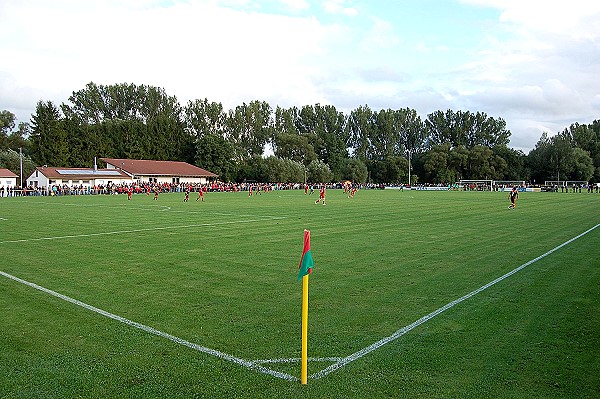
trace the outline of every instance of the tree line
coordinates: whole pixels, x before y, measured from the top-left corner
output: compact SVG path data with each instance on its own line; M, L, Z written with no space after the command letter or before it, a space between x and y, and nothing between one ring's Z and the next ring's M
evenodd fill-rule
M480 112L446 110L433 112L424 120L411 108L372 110L367 104L344 114L331 105L316 104L290 108L272 107L264 101L253 101L225 111L221 103L199 100L190 101L184 106L161 88L132 84L98 85L92 82L83 89L72 93L67 102L57 105L49 101L39 101L29 122L21 122L16 126L15 116L8 111L0 111L0 166L18 172L21 148L24 155L24 175L28 176L36 165L68 167L90 167L94 157L185 161L218 174L222 181L301 182L306 178L313 182L351 180L356 182L403 183L411 182L452 183L460 179L522 180L540 183L546 180L567 180L600 181L600 120L587 125L574 124L552 137L544 133L534 149L527 155L508 146L511 134L502 118L494 118Z

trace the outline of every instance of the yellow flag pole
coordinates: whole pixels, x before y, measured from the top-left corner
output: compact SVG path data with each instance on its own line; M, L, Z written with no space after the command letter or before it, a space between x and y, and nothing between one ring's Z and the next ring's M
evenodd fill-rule
M308 356L307 357L308 349L308 290L309 274L307 274L302 277L302 334L302 343L301 366L301 384L307 384L307 380L308 376L307 370Z

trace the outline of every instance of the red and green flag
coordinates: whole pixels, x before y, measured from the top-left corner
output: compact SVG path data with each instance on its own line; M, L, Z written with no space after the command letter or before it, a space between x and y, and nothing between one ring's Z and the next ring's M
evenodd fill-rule
M310 230L304 230L304 245L302 255L299 266L298 282L302 279L303 275L304 276L312 273L312 270L314 266L314 262L311 251L310 244Z

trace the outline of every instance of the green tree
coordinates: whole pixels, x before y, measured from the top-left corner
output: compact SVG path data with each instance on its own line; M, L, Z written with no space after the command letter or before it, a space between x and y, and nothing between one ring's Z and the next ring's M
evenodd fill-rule
M33 153L33 161L40 165L60 166L65 167L69 166L69 152L67 139L63 124L63 120L57 107L50 101L46 102L38 101L35 112L32 116L32 130L31 137Z
M69 123L66 132L69 140L78 150L86 139L86 133L92 132L96 135L106 133L99 139L104 143L102 147L108 152L113 153L123 152L133 154L138 158L194 162L195 151L193 137L188 133L183 116L183 111L176 97L167 95L163 89L151 86L127 84L120 84L105 86L91 82L84 89L74 92L69 98L70 104L63 104L61 108L66 119ZM89 130L87 126L97 126L104 124L103 128ZM119 140L124 137L128 140L125 143ZM123 134L124 129L129 131ZM83 137L73 137L79 135Z
M385 110L380 110L375 117L375 128L371 137L370 153L366 156L371 160L377 160L382 161L389 157L397 154L398 145L400 141L399 138L399 133L396 124L396 111L389 109Z
M385 159L383 163L385 168L385 177L382 181L382 183L401 183L404 181L408 181L408 158L401 156L394 155L396 156L391 156Z
M240 160L256 155L262 155L264 151L265 146L269 141L273 134L272 111L269 103L258 101L253 101L248 104L244 103L233 110L229 111L226 121L229 140L235 145L237 155Z
M8 148L16 149L21 148L24 154L30 155L31 149L31 144L29 140L29 136L31 135L31 127L29 123L23 122L18 122L18 128L11 133L8 137Z
M334 176L331 170L327 164L322 161L317 159L313 161L308 165L307 170L307 180L312 183L320 183L331 182Z
M309 142L308 136L290 133L279 133L276 137L275 142L277 143L276 148L275 155L280 158L289 159L307 165L309 164L317 158L314 148Z
M452 146L465 145L466 141L459 135L459 131L455 126L455 116L454 111L448 109L445 113L438 110L428 115L428 117L425 122L428 133L428 147L434 147L432 146L448 143Z
M441 183L448 184L457 180L457 172L449 167L448 161L450 150L450 143L445 144L437 145L427 152L425 156L424 169L428 176L428 180L434 183Z
M240 162L236 164L238 167L238 173L236 177L236 181L241 182L245 181L254 182L269 182L268 166L265 159L259 155L255 155L251 157Z
M293 183L298 183L303 181L305 168L303 164L289 159L283 159L273 156L269 156L265 160L267 175L267 181L270 182Z
M397 132L398 141L395 153L400 156L408 153L412 154L420 152L425 148L425 125L420 118L414 109L404 108L405 109L400 109L395 112L395 128Z
M572 180L571 176L574 170L574 149L572 146L572 138L564 132L549 138L547 134L543 133L535 148L528 154L528 164L532 172L532 178L540 182L548 180Z
M573 151L569 136L559 134L552 137L550 141L549 156L548 162L554 173L555 171L556 180L566 180L573 167L572 163L573 159L572 155Z
M195 164L200 167L218 175L220 180L225 181L231 181L235 180L237 168L234 158L235 155L233 145L222 137L214 134L204 134L197 142L197 148Z
M589 155L589 153L581 148L574 148L572 154L572 164L573 168L570 175L571 180L587 181L591 180L594 174L595 170L592 159Z
M271 140L271 144L274 152L276 153L278 149L278 136L281 134L300 135L300 131L298 129L300 122L300 112L298 108L292 107L288 109L282 108L278 106L275 111Z
M93 148L86 134L87 132L78 122L76 119L63 118L62 120L61 127L65 134L65 138L67 142L68 154L68 160L64 166L75 167L88 167L92 165L93 157L97 154L93 154Z
M290 159L307 165L318 157L314 147L311 143L310 135L305 134L301 134L298 128L300 124L300 111L296 108L285 109L277 107L275 114L274 124L273 128L272 145L274 152L277 157Z
M448 110L445 112L437 111L429 115L426 124L428 131L430 146L446 143L450 143L452 147L464 145L468 150L479 145L491 148L497 145L508 145L511 133L506 128L506 122L502 119L496 119L489 117L484 113L478 112L474 114L468 111L456 111Z
M14 150L21 149L24 154L30 154L30 144L28 137L31 132L30 124L23 122L19 122L16 130L15 128L16 124L16 118L14 114L8 110L0 111L0 150L5 149L12 149Z
M368 172L370 175L371 182L378 183L400 183L408 180L408 162L407 158L395 155L391 155L382 160L373 160L367 161Z
M289 159L282 159L283 164L285 173L282 180L278 180L286 183L299 183L304 181L305 174L306 168L302 163Z
M15 126L15 120L16 118L14 114L7 110L2 110L0 113L0 149L4 149L9 147L8 140L8 136L13 130Z
M343 171L342 180L349 180L353 182L360 183L366 183L368 175L368 171L367 167L363 161L359 159L347 159L344 166Z
M148 156L150 159L163 160L171 160L184 161L194 163L195 152L193 138L187 131L182 115L183 111L178 102L176 97L167 95L162 88L148 87L142 109L147 116L146 123L151 143Z
M464 146L460 145L453 148L449 149L447 161L447 165L449 170L453 172L453 177L452 181L448 181L448 183L452 183L463 178L471 178L471 171L469 170L470 166L469 167L470 151Z
M526 155L520 150L516 150L504 145L497 145L492 148L494 156L503 159L506 164L506 168L503 174L497 179L504 180L521 180L525 181L530 179L530 174L526 166Z
M594 170L591 180L596 182L600 181L600 121L595 121L588 125L581 125L577 123L571 125L568 130L565 130L564 134L568 134L571 138L574 146L588 152L593 164Z
M354 157L365 162L368 158L368 154L370 154L371 140L375 135L375 131L377 127L375 119L376 115L366 104L352 111L351 112L347 120L347 127L350 143L350 147L352 148Z
M137 120L144 122L149 118L152 107L148 104L149 99L148 96L150 91L162 90L143 85L139 86L127 83L104 86L91 82L86 85L84 89L73 92L69 99L70 104L65 105L68 110L63 109L64 114L70 117L69 113L76 115L83 124L98 124L108 119Z
M187 128L191 135L197 140L207 134L210 134L226 138L226 121L227 115L224 111L222 103L210 102L205 98L204 100L189 101L185 109L185 119Z
M600 120L595 120L588 126L593 132L595 137L592 141L589 151L595 168L593 180L597 183L600 182Z
M468 177L471 179L496 179L498 176L496 172L496 168L497 166L491 149L485 146L477 145L470 150L468 158L469 168L469 173Z
M327 164L332 172L335 179L340 179L344 161L348 156L348 148L350 141L348 132L345 126L346 119L342 113L337 111L335 107L331 105L322 106L319 104L312 106L306 106L302 107L298 124L298 129L300 133L307 136L317 155L317 159Z
M526 166L531 172L531 178L533 182L543 183L544 181L551 180L557 180L549 161L551 148L551 143L547 133L545 131L536 144L536 145L529 153L526 159Z

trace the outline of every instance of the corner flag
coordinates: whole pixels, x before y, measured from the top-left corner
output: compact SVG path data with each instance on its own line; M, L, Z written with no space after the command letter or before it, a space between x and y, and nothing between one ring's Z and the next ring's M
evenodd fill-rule
M302 255L300 262L299 267L298 281L301 281L303 276L307 275L312 273L312 269L314 266L314 262L311 251L310 246L310 231L305 229L304 232L304 245Z
M309 276L312 272L314 264L310 247L310 231L305 229L304 232L304 243L302 255L299 267L298 281L302 280L302 341L301 364L301 384L307 384L308 373L307 371L308 355L307 357L308 349L308 286Z

